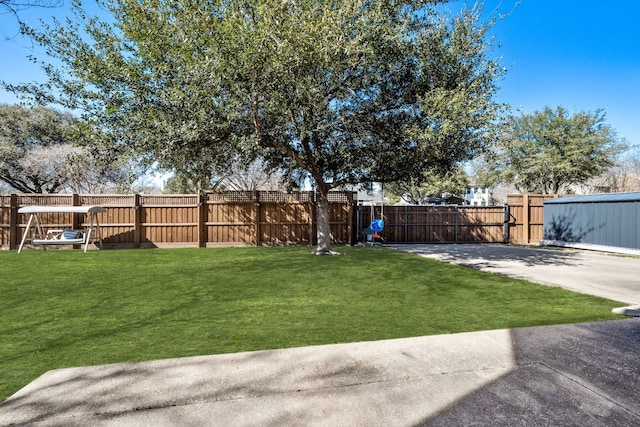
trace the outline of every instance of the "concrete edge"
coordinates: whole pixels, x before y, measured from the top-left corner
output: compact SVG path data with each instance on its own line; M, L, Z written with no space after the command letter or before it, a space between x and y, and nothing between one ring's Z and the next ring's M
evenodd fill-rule
M640 249L627 248L583 243L575 242L570 242L554 240L544 240L540 240L539 245L544 246L553 246L586 250L590 250L594 251L629 255L640 256Z
M633 306L620 307L612 309L612 313L619 314L634 317L640 317L640 305L631 305Z

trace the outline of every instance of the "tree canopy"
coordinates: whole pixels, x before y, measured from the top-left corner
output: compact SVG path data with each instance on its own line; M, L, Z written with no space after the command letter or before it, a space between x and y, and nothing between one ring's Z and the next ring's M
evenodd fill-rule
M165 168L181 168L203 174L213 166L221 170L238 152L250 159L259 155L288 174L306 175L316 191L318 206L318 253L326 253L331 248L326 195L332 188L372 181L386 182L411 180L427 169L445 171L477 154L487 142L486 130L499 108L492 98L503 69L490 55L491 46L486 33L492 22L480 21L480 8L466 8L454 15L438 4L445 1L411 0L294 0L227 0L223 1L107 0L104 4L113 17L106 20L87 16L78 1L74 6L75 18L38 29L24 29L62 65L44 65L50 80L44 85L5 85L16 92L28 93L38 101L57 103L84 112L84 116L102 130L107 146L128 148Z
M97 192L109 185L116 185L130 178L122 164L99 160L100 155L86 147L91 139L82 133L78 121L70 114L43 107L28 108L17 105L0 105L0 180L15 190L26 193L54 193L66 190L77 192Z
M626 147L619 140L611 127L605 123L605 113L601 110L593 112L579 111L571 114L563 107L552 108L547 107L541 111L537 111L532 114L513 115L508 118L503 127L494 151L490 152L481 168L481 174L484 178L485 184L493 185L498 182L514 184L520 191L549 194L556 194L562 191L568 191L570 186L582 183L600 174L615 163L615 157Z
M59 156L62 152L61 147L66 147L71 136L73 119L69 114L64 114L43 107L29 109L18 106L0 105L0 179L19 191L31 193L53 193L59 191L65 185L62 179L56 172L56 166L65 156Z
M445 202L456 199L464 199L466 189L469 184L469 178L461 165L442 173L435 173L428 169L424 171L423 175L417 179L412 180L408 182L401 182L393 183L385 187L385 191L405 200L407 202L414 204L427 204L434 198L441 198Z

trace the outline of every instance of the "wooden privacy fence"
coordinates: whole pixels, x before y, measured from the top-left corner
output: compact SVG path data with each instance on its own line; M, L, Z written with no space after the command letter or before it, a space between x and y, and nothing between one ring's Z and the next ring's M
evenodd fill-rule
M245 245L310 245L316 243L316 213L315 194L311 192L222 191L191 195L110 195L40 194L0 195L0 249L17 249L29 215L17 214L20 207L35 205L99 205L106 208L106 212L98 215L105 247L139 247ZM385 228L381 236L389 243L467 242L505 242L523 244L538 243L543 237L543 202L555 195L509 195L505 206L384 206ZM379 217L382 207L356 206L355 192L331 192L329 210L332 241L336 244L355 244L361 237L361 231L369 226L372 216ZM83 216L70 213L49 213L42 216L44 228L83 228Z
M295 192L291 193L246 191L230 191L206 193L195 195L100 195L24 194L0 195L0 247L16 249L26 225L28 215L18 214L18 208L33 205L99 205L106 208L106 212L98 214L104 247L131 247L194 246L202 247L220 245L308 245L316 243L316 217L315 192ZM354 206L354 194L349 192L336 192L329 195L329 218L333 244L351 244ZM71 213L48 213L41 216L42 228L83 228L82 217Z
M373 208L373 217L383 217L385 225L382 235L385 241L389 243L426 243L445 242L449 243L476 242L503 242L508 241L508 234L505 238L505 213L505 207L499 206L485 207L448 205L444 206L432 205L434 206L393 206L377 207L359 206L358 221L360 229L367 227L371 221Z

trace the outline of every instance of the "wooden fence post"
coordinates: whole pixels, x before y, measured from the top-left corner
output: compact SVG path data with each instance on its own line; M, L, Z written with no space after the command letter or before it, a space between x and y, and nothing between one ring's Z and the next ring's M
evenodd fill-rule
M261 246L261 216L262 218L261 211L262 209L260 201L260 192L257 190L253 192L254 206L254 224L255 242L255 246Z
M309 192L308 203L308 235L309 245L314 245L314 237L316 236L315 223L314 219L316 214L315 192ZM302 191L299 195L302 196Z
M509 226L510 220L510 209L508 203L505 203L504 206L503 228L503 243L507 243L506 244L510 243L510 228L509 230L510 224Z
M199 191L197 201L197 231L198 247L202 248L206 247L207 237L207 228L206 223L207 221L208 211L206 203L206 197L204 193Z
M72 223L71 224L71 230L75 230L83 228L82 225L81 214L76 213L72 213L71 216ZM71 206L80 206L80 196L74 192L71 196ZM80 249L83 245L73 245L73 249Z
M81 228L81 222L80 218L81 216L80 214L72 213L72 223L71 228L74 230ZM72 206L80 206L80 197L78 194L74 193L73 195L72 193Z
M134 213L134 230L133 234L134 239L133 246L135 248L140 248L141 244L142 228L141 220L141 216L140 195L138 194L134 194L134 207L133 205Z
M10 250L14 250L18 248L18 237L19 233L18 220L18 198L17 194L10 194L10 202L9 225L9 246Z
M523 216L522 220L523 226L523 244L529 244L530 240L530 220L529 216L530 210L530 205L529 194L523 194L522 202L523 208Z
M346 224L347 228L348 244L353 247L354 243L354 226L353 228L354 220L354 193L350 192L348 195L348 201L349 205L348 209L347 218L348 223Z

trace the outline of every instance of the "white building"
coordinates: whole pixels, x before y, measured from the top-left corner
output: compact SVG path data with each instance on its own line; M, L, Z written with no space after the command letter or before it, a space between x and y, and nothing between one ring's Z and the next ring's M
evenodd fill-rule
M468 205L477 206L489 206L490 199L491 189L478 186L470 186L472 187L467 187L465 195L465 200Z

